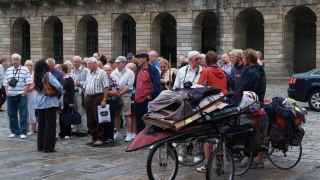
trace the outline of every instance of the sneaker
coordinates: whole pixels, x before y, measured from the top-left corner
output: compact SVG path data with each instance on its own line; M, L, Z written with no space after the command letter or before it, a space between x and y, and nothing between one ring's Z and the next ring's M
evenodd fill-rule
M69 140L70 138L70 136L65 136L64 138L65 140Z
M184 158L183 156L179 155L178 157L178 161L181 162L183 162Z
M206 166L203 165L203 166L196 168L196 171L200 173L206 173L207 169Z
M8 137L9 138L14 138L16 135L12 133L13 134L9 134Z
M132 141L132 134L130 133L128 133L125 138L125 142L129 142Z
M131 140L134 140L136 138L136 134L134 133L132 133L131 136Z
M114 140L118 140L120 137L120 133L119 132L115 132L114 136Z
M98 140L94 142L93 145L94 147L98 147L103 145L104 143L102 141Z
M27 133L28 136L32 136L34 133L31 131Z
M201 157L197 156L196 155L193 159L193 162L196 163L200 161L201 161Z
M24 134L23 134L21 135L20 136L21 139L26 139L28 137Z

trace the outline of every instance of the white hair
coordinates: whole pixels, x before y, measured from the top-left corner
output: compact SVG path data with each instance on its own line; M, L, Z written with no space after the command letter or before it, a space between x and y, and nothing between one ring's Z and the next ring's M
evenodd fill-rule
M237 57L241 57L243 53L243 50L241 49L233 49L229 54Z
M88 63L97 63L98 61L95 57L92 57L88 58Z
M199 52L197 51L190 51L188 54L187 58L189 61L194 57L201 57Z
M13 59L20 60L20 62L22 58L20 54L16 53L15 53L11 55L11 59Z
M81 61L83 59L79 56L73 56L72 61L79 60Z
M55 65L56 63L54 58L49 58L46 60L47 64L50 64L51 63Z

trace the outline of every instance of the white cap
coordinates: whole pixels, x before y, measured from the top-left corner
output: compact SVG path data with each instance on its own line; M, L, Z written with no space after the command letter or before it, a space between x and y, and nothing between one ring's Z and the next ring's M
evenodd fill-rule
M123 56L121 56L117 57L117 59L115 61L115 63L126 62L127 62L127 58Z
M97 63L98 61L95 57L92 57L88 58L88 63Z
M201 57L200 53L197 51L190 51L188 54L187 58L189 59L187 60L190 60L195 57Z

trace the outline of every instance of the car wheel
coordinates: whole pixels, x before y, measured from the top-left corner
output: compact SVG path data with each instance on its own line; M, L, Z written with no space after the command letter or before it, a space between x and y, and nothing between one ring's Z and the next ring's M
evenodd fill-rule
M314 92L313 90L311 94L310 94L308 102L310 107L311 108L316 111L320 111L320 90L315 90Z

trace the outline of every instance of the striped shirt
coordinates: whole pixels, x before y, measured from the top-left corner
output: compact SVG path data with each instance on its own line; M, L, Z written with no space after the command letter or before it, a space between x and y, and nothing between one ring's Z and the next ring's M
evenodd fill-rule
M75 69L75 67L72 72L72 78L73 78L75 82L79 82L81 87L83 87L84 84L86 80L87 75L89 71L88 69L83 66L80 66L79 69Z
M87 75L86 80L84 84L84 90L86 95L94 95L104 93L105 88L107 88L109 87L109 83L108 78L106 72L99 68L97 70L93 72L89 72Z
M4 85L8 91L8 96L15 96L20 95L24 93L25 89L28 85L32 84L32 78L28 69L24 66L20 66L17 68L16 68L13 66L12 66L8 68L5 74L4 83ZM9 83L11 79L12 79L14 78L18 81L15 87L10 86Z

